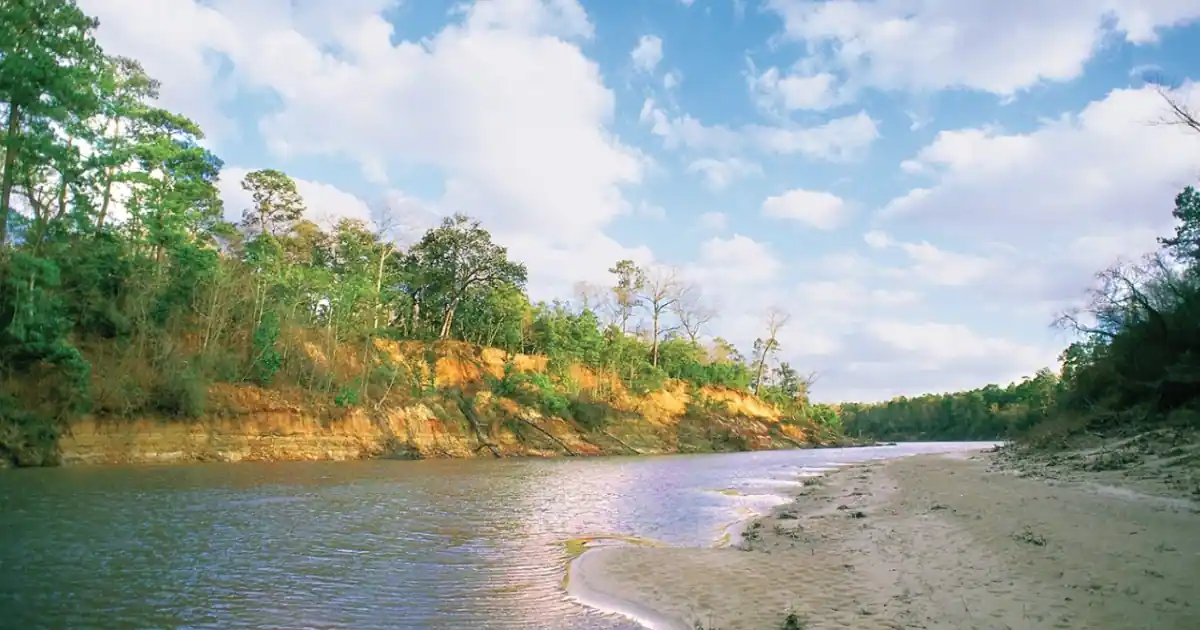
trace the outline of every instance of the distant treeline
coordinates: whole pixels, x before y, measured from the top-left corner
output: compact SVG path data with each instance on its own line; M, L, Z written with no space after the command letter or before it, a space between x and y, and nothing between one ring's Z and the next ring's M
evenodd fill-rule
M1200 400L1200 193L1189 186L1177 195L1173 215L1177 221L1174 237L1160 239L1161 249L1135 262L1120 262L1098 273L1085 306L1062 313L1056 323L1079 338L1060 354L1060 371L1040 370L1035 376L1003 388L993 385L970 391L896 399L881 404L842 404L843 423L848 434L891 440L950 440L1015 438L1055 439L1079 430L1108 435L1167 423L1200 426L1198 407ZM1181 106L1172 102L1172 109L1185 125L1200 132L1200 124Z

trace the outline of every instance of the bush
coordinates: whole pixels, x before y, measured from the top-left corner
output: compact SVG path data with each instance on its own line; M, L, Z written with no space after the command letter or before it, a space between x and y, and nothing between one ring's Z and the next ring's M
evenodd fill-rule
M205 414L207 402L207 383L192 370L184 370L176 374L164 376L154 387L151 393L149 403L153 410L169 417L195 419Z

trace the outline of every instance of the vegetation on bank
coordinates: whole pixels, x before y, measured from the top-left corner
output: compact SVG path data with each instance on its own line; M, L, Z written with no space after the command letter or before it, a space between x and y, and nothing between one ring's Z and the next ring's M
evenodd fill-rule
M898 399L875 405L841 405L846 433L895 440L1023 438L1025 443L1040 446L1062 446L1070 436L1085 433L1102 436L1126 435L1157 427L1200 428L1200 192L1189 186L1177 195L1172 213L1176 222L1174 236L1160 239L1161 249L1135 262L1120 262L1098 273L1085 305L1062 313L1056 324L1078 337L1060 355L1060 372L1043 369L1034 376L1003 388L993 385L969 391ZM1180 104L1167 100L1177 122L1200 133L1200 121Z
M573 302L531 303L524 290L528 272L479 222L463 215L450 216L415 238L389 208L379 208L374 223L345 218L327 230L307 219L305 202L289 175L270 169L248 173L240 183L253 199L238 222L229 222L218 191L223 163L202 144L203 132L195 122L154 105L159 85L134 59L106 55L92 38L97 22L68 0L0 3L0 166L0 455L50 451L63 426L78 416L196 418L215 412L209 393L219 383L284 391L315 408L378 408L434 395L453 395L471 417L474 391L444 391L436 372L380 351L382 341L408 340L420 343L430 369L447 344L456 341L546 358L544 371L518 371L511 360L502 375L486 380L492 393L598 430L605 414L596 411L615 395L655 393L675 378L697 392L701 387L749 390L779 408L785 421L836 437L838 417L830 407L808 404L806 378L775 358L784 314L774 312L749 358L721 338L703 344L703 330L716 314L698 289L667 268L642 268L627 259L613 264L611 287L580 286ZM598 385L584 392L573 369L583 366ZM712 414L714 404L695 396L695 415Z

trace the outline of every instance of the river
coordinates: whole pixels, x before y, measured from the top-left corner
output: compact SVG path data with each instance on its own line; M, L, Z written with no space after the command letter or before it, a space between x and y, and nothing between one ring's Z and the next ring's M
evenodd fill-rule
M734 522L783 502L800 475L859 461L919 453L983 448L988 444L924 443L872 448L775 451L707 455L571 459L391 461L27 469L0 472L0 628L532 628L593 630L638 627L624 619L585 608L569 599L561 588L570 539L592 535L632 535L673 545L714 545Z

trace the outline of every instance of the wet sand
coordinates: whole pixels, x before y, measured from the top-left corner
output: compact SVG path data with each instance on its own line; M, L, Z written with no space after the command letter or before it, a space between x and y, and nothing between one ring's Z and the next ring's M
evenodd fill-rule
M1188 500L1157 497L1085 483L1027 478L990 467L991 454L969 454L925 455L846 468L809 482L791 503L748 525L737 548L707 549L615 547L588 551L572 565L571 589L586 603L631 614L651 628L781 629L787 611L794 611L808 629L1056 629L1200 629L1200 508Z

